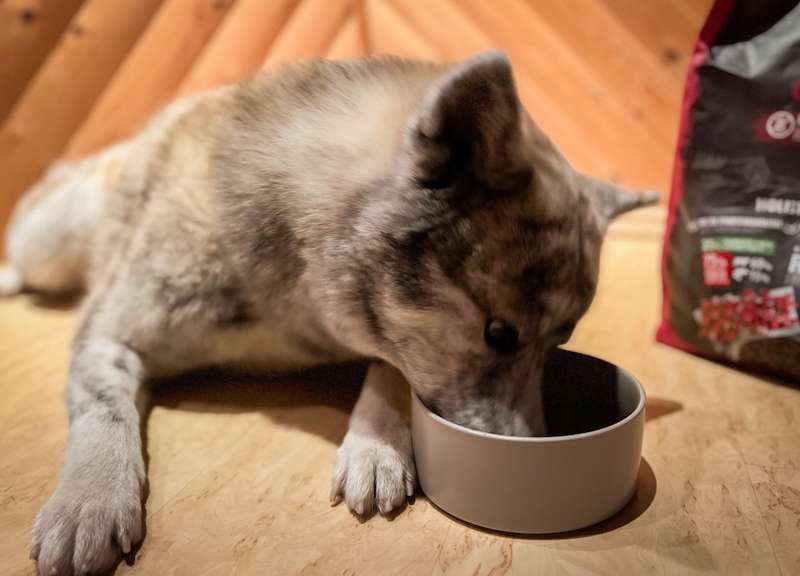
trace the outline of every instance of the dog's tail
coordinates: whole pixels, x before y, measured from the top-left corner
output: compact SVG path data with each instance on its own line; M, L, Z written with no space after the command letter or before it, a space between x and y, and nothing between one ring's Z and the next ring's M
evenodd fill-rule
M7 264L0 268L0 296L10 296L27 289L48 294L57 294L79 290L85 285L91 241L103 210L104 197L113 186L125 158L128 144L120 144L75 163L58 163L52 166L39 181L30 188L16 206L6 231L5 241Z

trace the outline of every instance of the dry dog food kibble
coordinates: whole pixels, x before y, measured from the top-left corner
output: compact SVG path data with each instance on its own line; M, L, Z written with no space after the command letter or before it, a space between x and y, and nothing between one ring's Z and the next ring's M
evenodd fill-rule
M717 0L695 46L687 80L664 250L664 310L658 340L686 350L800 381L800 319L797 312L800 299L800 3L796 0Z

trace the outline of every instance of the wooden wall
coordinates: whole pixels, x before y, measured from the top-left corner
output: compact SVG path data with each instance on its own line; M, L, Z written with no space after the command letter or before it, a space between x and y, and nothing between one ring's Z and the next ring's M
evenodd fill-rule
M627 184L652 187L667 192L685 70L692 44L712 0L249 0L1 0L0 11L0 230L17 199L55 157L78 158L131 134L171 98L238 79L291 60L320 56L346 58L375 53L392 53L410 57L454 60L493 46L507 51L514 63L522 97L531 114L580 170Z

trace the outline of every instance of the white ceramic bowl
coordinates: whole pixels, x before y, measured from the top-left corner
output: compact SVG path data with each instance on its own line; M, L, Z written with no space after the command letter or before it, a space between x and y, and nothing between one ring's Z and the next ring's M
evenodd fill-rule
M433 503L454 516L473 524L500 531L533 534L563 532L588 526L608 518L624 507L634 493L640 464L645 407L645 391L630 373L602 360L570 351L556 350L547 364L543 384L549 437L511 437L480 432L454 424L431 412L416 395L412 393L412 432L416 465L422 490Z

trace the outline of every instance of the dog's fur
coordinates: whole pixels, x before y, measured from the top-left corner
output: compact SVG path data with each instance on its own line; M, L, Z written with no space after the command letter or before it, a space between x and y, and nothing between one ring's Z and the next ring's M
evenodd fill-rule
M65 464L59 485L35 522L32 553L42 574L97 571L109 568L141 538L141 498L145 475L140 438L139 401L144 381L205 365L226 363L269 369L290 369L357 358L374 359L337 458L331 498L359 513L397 509L414 490L415 476L409 431L399 406L406 380L430 406L449 419L482 430L518 435L545 432L537 378L547 351L565 341L594 296L601 237L612 215L654 201L653 193L632 194L576 173L526 115L518 100L509 63L501 53L486 53L452 66L387 59L305 63L175 103L133 139L76 164L54 166L18 206L7 233L9 266L0 277L0 289L9 295L25 288L50 293L88 287L74 344L68 386L70 432ZM500 319L518 330L519 350L501 353L486 345L484 331L489 319Z

